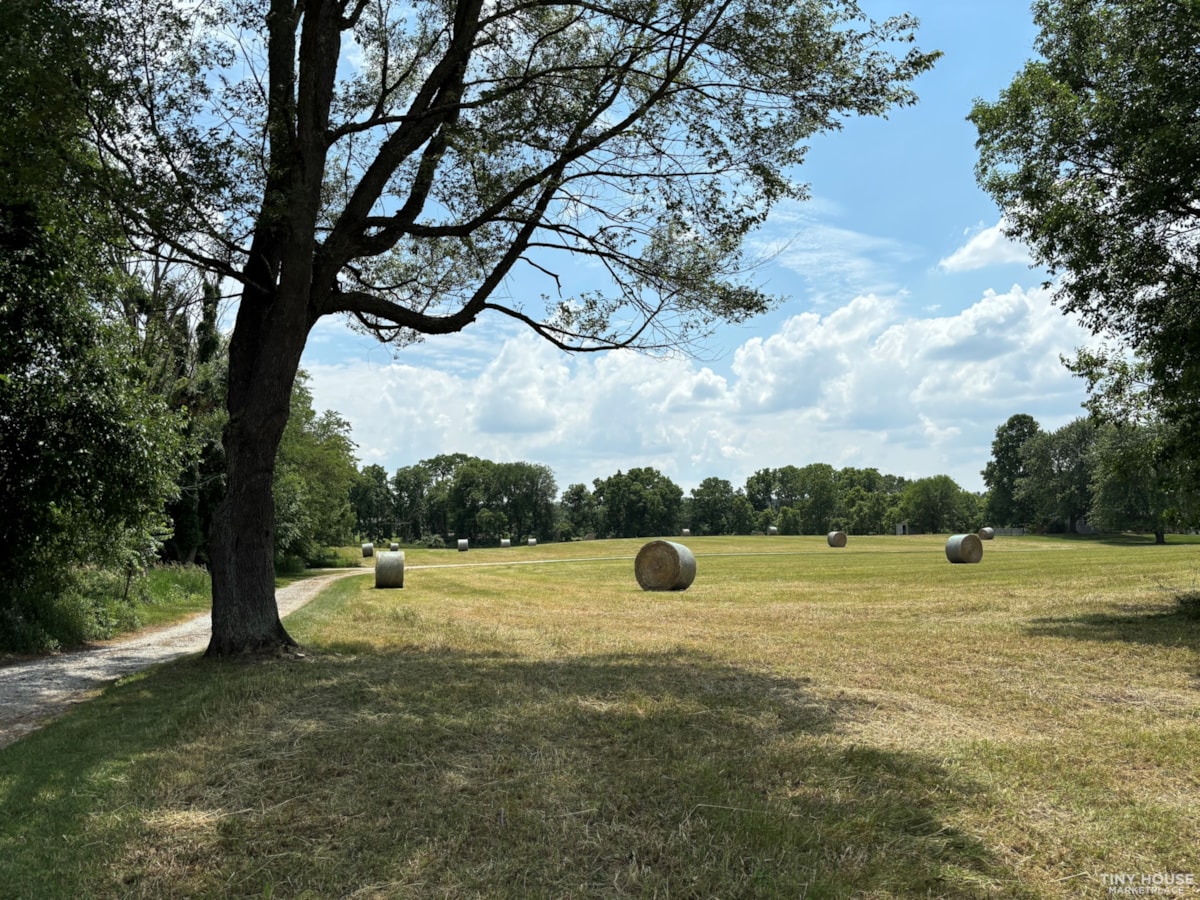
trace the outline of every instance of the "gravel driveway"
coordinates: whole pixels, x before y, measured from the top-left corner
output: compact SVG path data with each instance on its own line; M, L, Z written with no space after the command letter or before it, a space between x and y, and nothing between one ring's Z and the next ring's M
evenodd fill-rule
M72 704L88 699L114 680L152 665L205 650L211 630L211 615L205 614L174 626L84 650L59 654L0 667L0 747L6 746L60 715ZM285 616L309 601L333 580L365 572L360 569L326 574L295 582L276 591L280 617Z

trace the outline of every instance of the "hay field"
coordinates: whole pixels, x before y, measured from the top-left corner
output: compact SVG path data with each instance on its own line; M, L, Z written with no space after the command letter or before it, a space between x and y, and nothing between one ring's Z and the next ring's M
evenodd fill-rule
M943 551L946 536L860 538L831 549L822 537L686 538L697 559L697 579L686 592L642 592L633 575L637 539L487 550L408 552L404 590L376 590L370 577L344 579L287 622L306 654L255 666L185 662L127 680L44 731L0 752L0 855L13 896L266 897L1105 897L1117 877L1169 879L1176 896L1199 895L1200 812L1200 617L1200 544L1013 537L987 542L979 565L950 565ZM49 853L59 875L44 877Z

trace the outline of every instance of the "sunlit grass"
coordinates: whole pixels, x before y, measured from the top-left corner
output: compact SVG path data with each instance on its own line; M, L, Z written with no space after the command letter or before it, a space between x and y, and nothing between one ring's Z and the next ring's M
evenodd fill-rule
M1030 538L989 541L979 565L950 565L940 537L858 538L836 551L819 538L692 538L699 575L686 593L644 593L633 578L633 557L644 541L611 541L467 551L406 551L406 588L377 591L369 572L337 583L286 622L307 655L256 666L186 662L130 679L51 727L0 752L0 857L10 869L14 896L607 897L1106 897L1101 873L1195 873L1199 881L1200 632L1179 599L1195 589L1200 563L1198 544Z

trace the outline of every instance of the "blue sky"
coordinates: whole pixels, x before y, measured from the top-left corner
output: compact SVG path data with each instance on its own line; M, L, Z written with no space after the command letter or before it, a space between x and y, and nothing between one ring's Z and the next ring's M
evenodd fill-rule
M462 452L498 461L521 460L548 465L562 489L637 466L654 466L688 490L710 475L740 485L758 468L815 463L873 468L912 478L948 473L965 489L980 490L996 427L1015 413L1030 413L1048 430L1079 417L1085 389L1059 362L1088 340L1087 334L1050 303L1042 272L1028 268L1026 252L999 235L999 211L974 182L975 130L965 118L975 98L994 99L1031 55L1035 30L1027 5L1019 0L870 0L861 6L876 18L907 10L921 19L918 46L946 54L917 84L920 103L881 119L850 120L842 131L818 137L797 177L811 186L810 202L783 204L752 239L751 249L770 259L756 275L769 291L789 298L780 308L743 326L722 329L702 359L655 359L627 352L570 357L499 317L483 318L460 335L433 338L395 354L329 319L317 324L303 359L318 410L335 409L351 423L360 462L395 469L441 453Z

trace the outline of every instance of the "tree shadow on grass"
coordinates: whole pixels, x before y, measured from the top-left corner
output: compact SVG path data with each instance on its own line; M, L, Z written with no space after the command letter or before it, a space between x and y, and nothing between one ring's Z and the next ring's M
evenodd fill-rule
M55 869L84 873L59 880L60 893L141 896L600 897L784 897L871 894L971 897L1022 891L982 844L947 823L961 805L984 802L982 790L929 756L851 744L838 727L870 712L853 701L821 699L809 682L744 670L693 652L577 657L554 661L418 648L376 655L343 648L304 659L249 666L182 663L125 684L6 751L0 821L24 820L21 840L0 826L1 851L26 873L52 843L60 849ZM45 758L64 758L74 742L79 749L67 768L39 765ZM121 789L108 795L97 786L106 776L121 779Z
M1084 534L1069 533L1027 534L1026 537L1041 539L1046 541L1126 547L1140 546L1151 547L1164 547L1195 546L1200 545L1200 536L1187 534L1169 533L1165 536L1166 544L1157 544L1155 534L1149 533L1096 532Z
M1029 635L1067 638L1090 641L1135 643L1163 647L1184 648L1200 653L1200 614L1191 606L1180 602L1173 605L1165 605L1149 608L1143 605L1130 606L1127 610L1111 613L1092 613L1061 617L1045 617L1032 620L1026 630Z

